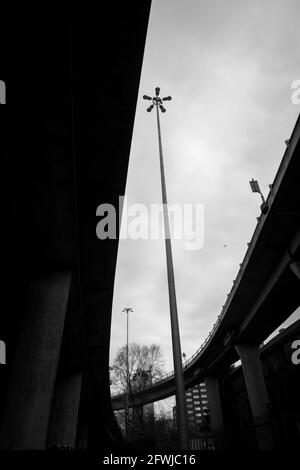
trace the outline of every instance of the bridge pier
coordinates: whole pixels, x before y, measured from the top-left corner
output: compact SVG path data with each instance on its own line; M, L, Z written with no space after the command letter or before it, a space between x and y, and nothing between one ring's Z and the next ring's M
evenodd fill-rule
M241 360L244 377L249 400L259 448L262 449L271 449L276 448L275 434L271 420L268 395L260 357L260 346L251 344L249 345L237 345L236 349Z
M28 450L33 450L45 449L47 436L48 424L59 358L64 325L71 280L71 271L46 274L43 278L31 283L28 289L28 295L22 328L14 359L10 381L9 391L4 408L1 433L2 439L0 446L2 449L13 450L21 449Z
M216 449L220 449L224 447L223 436L223 430L224 426L222 409L218 379L218 378L212 376L208 376L204 379L206 386L208 398L208 406L210 418L211 430L217 434L214 438L214 444Z
M77 372L72 374L58 378L55 389L49 426L47 442L47 446L55 445L64 446L70 446L75 449L77 433L77 428L82 382L82 372Z
M205 382L207 390L208 398L208 407L210 415L210 421L212 430L218 430L222 429L224 425L223 420L222 408L221 403L219 386L217 377L208 376L210 377L205 377Z

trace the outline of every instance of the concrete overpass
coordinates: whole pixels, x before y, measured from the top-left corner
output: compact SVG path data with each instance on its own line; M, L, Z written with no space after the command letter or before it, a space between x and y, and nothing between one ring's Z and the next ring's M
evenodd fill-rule
M259 345L300 306L299 289L300 285L300 201L298 188L300 169L300 117L297 121L267 199L268 212L260 214L258 222L233 286L212 330L205 342L185 366L184 371L186 389L206 379L212 405L213 424L216 428L223 427L218 388L218 378L224 369L241 358L244 371L253 417L266 413L268 400L259 359ZM134 398L134 403L150 403L175 394L175 382L173 372ZM112 400L114 410L124 408L122 396L114 396ZM282 136L283 141L286 136Z
M5 449L43 449L53 444L96 449L109 448L120 437L111 406L109 383L109 354L111 311L118 240L99 240L96 236L96 209L102 202L117 205L119 196L124 194L134 118L151 0L123 2L105 2L105 6L99 1L73 2L66 0L48 0L1 5L1 78L6 84L6 105L0 107L0 149L2 169L1 193L2 207L2 281L0 338L7 346L7 364L0 367L0 448Z

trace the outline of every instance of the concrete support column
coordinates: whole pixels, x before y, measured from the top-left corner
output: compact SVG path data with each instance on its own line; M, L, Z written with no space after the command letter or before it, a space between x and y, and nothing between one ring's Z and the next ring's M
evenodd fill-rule
M259 345L238 345L236 348L241 360L243 371L252 413L254 419L268 414L268 396L260 358L260 349Z
M260 357L260 345L237 345L236 349L240 357L247 390L251 408L254 423L257 437L258 445L260 449L271 449L275 447L275 435L271 420L268 395Z
M76 373L58 378L55 389L50 420L48 433L47 446L56 445L63 446L70 446L75 449L77 430L78 418L82 381L82 372Z
M28 289L28 296L24 313L24 320L12 367L12 372L9 384L1 433L2 438L1 449L45 449L48 425L59 357L69 293L71 280L71 271L48 274L31 284Z
M216 377L205 377L205 382L207 390L208 398L208 408L209 410L211 427L213 431L222 429L224 427L222 410L218 380Z
M208 399L208 407L209 411L211 428L213 432L213 437L214 447L216 450L225 448L224 429L223 416L222 409L218 379L215 377L205 377L205 382L207 391Z

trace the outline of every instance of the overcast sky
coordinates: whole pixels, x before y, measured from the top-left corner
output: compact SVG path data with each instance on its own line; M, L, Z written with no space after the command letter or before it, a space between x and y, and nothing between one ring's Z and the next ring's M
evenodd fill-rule
M213 326L231 288L256 225L256 218L260 213L260 196L251 192L249 182L251 178L258 179L263 193L267 195L285 150L285 139L289 138L300 110L300 105L292 104L292 81L300 79L299 0L152 0L152 4L135 120L126 190L129 203L159 203L161 199L157 136L155 114L145 112L150 103L141 99L144 94L154 95L154 88L159 85L162 96L171 95L174 99L166 104L167 112L161 116L166 177L169 203L196 203L204 205L204 247L197 251L187 251L183 241L173 241L173 251L182 351L191 356L199 347ZM126 316L121 310L127 305L135 310L130 316L130 340L144 344L157 343L162 346L168 372L173 369L164 240L120 240L115 282L111 339L111 365L116 352L126 342Z

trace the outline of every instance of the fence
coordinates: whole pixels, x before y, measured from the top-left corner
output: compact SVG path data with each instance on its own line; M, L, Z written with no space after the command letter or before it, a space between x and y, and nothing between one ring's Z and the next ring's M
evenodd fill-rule
M238 423L213 432L209 430L195 434L190 434L189 441L190 450L201 450L205 451L220 450L234 450L239 449L251 450L260 449L264 450L279 449L280 445L275 426L269 418L261 417L256 419L254 423ZM145 429L144 435L135 440L132 445L139 448L144 448L156 450L162 449L179 450L179 437L176 429L170 423L155 421L151 427Z

